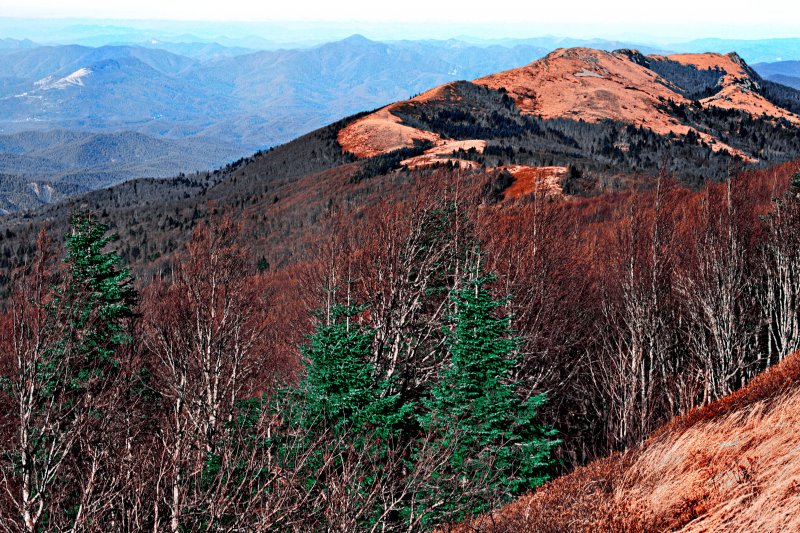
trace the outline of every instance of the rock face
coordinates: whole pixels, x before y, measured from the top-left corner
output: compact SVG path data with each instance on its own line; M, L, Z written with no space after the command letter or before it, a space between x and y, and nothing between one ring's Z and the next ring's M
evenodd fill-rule
M546 119L564 118L594 123L611 120L646 128L659 135L681 137L690 134L706 143L714 151L725 150L751 163L756 159L684 121L669 110L667 104L692 105L695 97L687 98L688 91L664 73L671 69L683 70L683 77L696 75L711 81L705 92L710 94L699 100L700 107L740 110L766 120L784 120L800 126L800 116L771 102L761 94L761 78L736 54L681 54L669 56L645 56L635 50L608 52L586 48L557 49L543 58L523 67L475 79L472 84L508 94L521 115L532 115ZM390 105L351 124L339 132L338 139L344 150L364 158L411 146L420 141L431 141L434 145L424 157L415 159L414 164L447 161L449 141L441 135L403 122L398 110L418 107L433 102L444 103L458 110L460 103L459 86L457 82L439 87L407 101Z

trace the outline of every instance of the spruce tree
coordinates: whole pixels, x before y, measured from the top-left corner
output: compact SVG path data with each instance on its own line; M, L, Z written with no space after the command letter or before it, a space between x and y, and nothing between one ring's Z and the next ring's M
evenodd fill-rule
M114 234L108 234L108 228L88 214L74 214L71 223L71 232L65 236L67 268L65 286L62 292L62 304L69 308L72 330L78 334L70 341L77 344L77 349L85 358L86 366L82 371L81 380L89 379L91 373L101 378L104 369L116 367L115 352L119 347L130 342L130 336L127 330L127 320L133 316L133 307L137 300L137 293L133 286L129 270L120 266L120 258L115 252L104 249L118 237Z
M365 308L335 304L324 314L306 346L301 348L306 361L306 376L300 388L305 398L306 407L304 417L307 425L323 424L335 431L351 430L358 432L367 429L374 431L383 438L389 438L409 409L398 406L398 395L388 393L390 383L377 375L374 367L369 361L374 334L370 328L358 322L356 318Z
M469 277L461 287L452 291L450 296L454 309L445 332L445 344L448 358L429 397L424 403L427 410L420 420L426 430L439 434L439 445L453 450L448 473L442 472L441 479L451 479L452 475L474 489L483 483L486 495L469 503L472 508L464 509L464 502L454 501L441 513L466 513L483 511L500 499L508 499L545 481L552 463L551 452L557 442L552 431L536 421L536 411L545 401L543 394L523 400L513 380L514 371L518 363L516 354L521 341L510 330L511 317L500 310L508 301L494 299L486 286L495 278L482 274L480 260Z
M327 311L318 313L319 321L307 344L301 348L305 361L305 376L299 387L284 397L288 403L278 398L279 414L293 417L295 426L304 436L310 457L304 464L309 493L326 493L342 489L340 474L351 475L354 467L363 473L348 479L345 489L356 502L366 496L375 482L393 474L389 469L394 448L400 440L402 421L410 416L411 406L400 404L400 395L391 392L390 381L381 376L369 359L375 331L357 320L365 308L360 306L333 304ZM359 529L369 530L383 513L380 502L372 502L359 522ZM280 460L293 469L295 458L305 455L290 442L288 447L275 440ZM324 508L308 510L313 515L324 517L329 513ZM352 463L357 456L358 465Z
M39 259L29 282L21 285L37 292L20 295L20 314L13 333L20 341L15 372L10 381L11 393L16 399L22 416L18 430L19 440L11 457L22 494L20 500L29 530L82 530L88 519L97 520L101 511L91 509L92 503L119 493L118 476L121 449L118 437L125 429L120 409L130 407L126 402L127 383L121 380L120 347L129 342L127 319L132 316L136 296L127 271L119 267L117 254L103 250L113 237L106 236L106 228L86 215L76 215L72 220L72 231L66 238L67 256L62 270L54 274L46 265L46 238L40 237Z

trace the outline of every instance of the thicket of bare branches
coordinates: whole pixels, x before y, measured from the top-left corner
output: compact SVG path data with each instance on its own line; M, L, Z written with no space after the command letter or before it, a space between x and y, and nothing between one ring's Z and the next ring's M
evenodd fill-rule
M548 395L541 417L561 431L564 465L574 465L639 442L668 419L726 395L800 347L800 190L786 188L786 176L763 171L691 191L662 178L648 188L591 199L560 201L538 196L515 205L489 206L479 192L457 182L421 185L402 202L378 204L362 211L357 226L348 214L332 214L334 234L314 262L258 273L234 222L222 219L199 225L169 276L142 288L142 302L128 324L134 342L118 347L116 370L76 391L68 377L86 366L85 352L77 349L82 334L66 319L71 303L58 297L64 274L44 237L28 265L16 274L14 294L0 320L2 349L0 526L8 531L353 530L368 522L383 529L418 529L432 509L460 500L466 513L472 500L502 502L508 495L483 493L481 484L465 486L455 474L432 485L455 446L432 445L432 434L390 446L371 444L373 428L350 428L363 436L358 447L341 432L319 425L307 432L301 407L276 392L302 369L296 346L311 329L310 309L325 304L323 287L347 289L347 297L366 306L361 318L375 332L368 362L391 383L384 393L412 401L429 390L441 367L449 291L457 288L467 251L479 242L487 252L488 267L499 274L493 290L513 296L505 306L522 341L514 378L529 396ZM80 328L90 328L100 316L90 316Z

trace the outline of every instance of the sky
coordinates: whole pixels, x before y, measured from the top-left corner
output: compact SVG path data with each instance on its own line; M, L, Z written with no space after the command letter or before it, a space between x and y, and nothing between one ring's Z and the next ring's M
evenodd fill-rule
M433 38L454 37L466 32L477 37L520 37L549 34L579 37L628 38L648 38L652 41L706 37L737 38L800 37L800 2L789 0L759 0L756 9L752 0L728 0L721 2L690 0L669 0L657 3L644 0L561 0L557 1L507 0L497 3L486 0L433 1L429 0L401 0L394 2L375 0L134 0L0 0L0 17L49 19L68 18L80 19L189 21L314 23L331 26L339 24L373 33L372 37L383 37L375 33L408 33L408 38L419 38L428 35Z

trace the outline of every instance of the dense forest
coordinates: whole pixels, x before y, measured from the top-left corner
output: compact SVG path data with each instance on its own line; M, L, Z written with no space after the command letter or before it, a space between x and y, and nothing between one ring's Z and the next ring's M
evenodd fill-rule
M2 430L0 522L8 531L259 530L396 530L443 528L506 502L555 475L600 456L638 444L665 421L733 392L800 346L800 175L796 163L759 171L748 171L692 190L665 174L641 187L562 202L535 195L515 204L496 204L485 194L493 174L435 171L401 187L404 194L328 211L318 222L330 237L310 255L278 268L254 255L247 220L213 207L193 224L190 236L157 274L134 278L118 257L127 237L114 238L98 212L76 210L67 229L43 231L9 276L10 298L0 321Z

